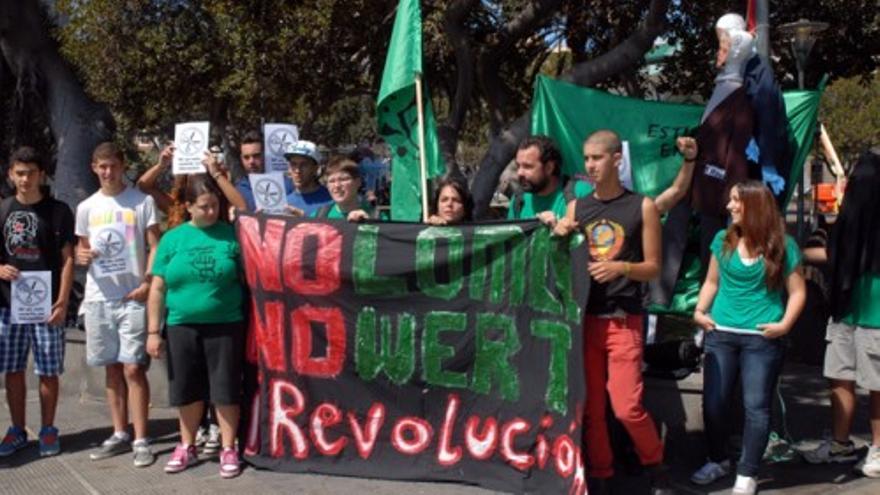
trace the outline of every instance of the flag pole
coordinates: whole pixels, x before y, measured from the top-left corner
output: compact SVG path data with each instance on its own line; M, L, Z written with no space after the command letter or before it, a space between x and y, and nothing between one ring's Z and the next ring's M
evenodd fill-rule
M421 189L422 217L422 221L426 223L428 219L428 213L427 168L425 152L425 127L423 107L422 79L421 73L415 73L415 87L417 108L419 135L420 184Z

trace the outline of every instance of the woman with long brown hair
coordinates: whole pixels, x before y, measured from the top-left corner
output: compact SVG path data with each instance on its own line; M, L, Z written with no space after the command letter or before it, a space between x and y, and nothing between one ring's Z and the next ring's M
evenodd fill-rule
M732 494L755 494L757 470L768 440L772 392L782 364L783 345L780 339L789 332L804 306L806 294L804 279L800 271L800 251L795 241L785 234L784 224L772 194L762 182L746 181L732 187L727 208L731 216L731 225L726 229L718 232L711 244L711 258L706 280L701 288L693 320L704 329L703 418L708 445L708 462L691 477L696 484L709 484L729 473L730 463L727 449L733 392L738 378L742 384L745 418L742 451L737 467L737 477Z

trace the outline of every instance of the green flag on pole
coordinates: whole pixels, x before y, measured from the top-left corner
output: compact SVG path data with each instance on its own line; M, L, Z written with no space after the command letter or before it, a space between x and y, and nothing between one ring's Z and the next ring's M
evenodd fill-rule
M570 175L584 173L582 149L583 140L591 133L599 129L611 129L618 133L629 145L633 186L636 191L649 196L656 196L672 183L681 165L681 156L676 153L675 138L686 134L699 125L704 106L688 104L679 104L624 97L540 76L536 81L531 116L531 133L551 135L558 143L563 157L563 172ZM818 91L792 91L783 93L795 154L784 196L787 205L807 157L812 148L817 124L817 115L822 92ZM651 306L648 311L692 314L700 288L701 266L697 250L686 250L672 300L668 307Z
M422 34L420 5L418 0L401 0L398 6L377 102L377 117L379 133L388 144L392 159L391 216L393 220L416 221L421 219L421 205L422 185L424 181L442 174L444 169L440 153L432 107L426 89L423 95L425 159L426 163L426 177L421 177L420 162L418 112L416 94L416 78L422 75Z

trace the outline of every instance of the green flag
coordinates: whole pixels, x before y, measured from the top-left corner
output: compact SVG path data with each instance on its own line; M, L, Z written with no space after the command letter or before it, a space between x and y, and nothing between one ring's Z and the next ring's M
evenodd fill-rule
M611 129L629 144L634 190L649 196L656 196L672 183L681 165L681 156L676 153L675 139L698 126L703 110L701 105L668 103L614 95L598 90L582 87L541 76L536 82L531 117L531 133L550 135L556 140L563 155L563 172L569 175L584 174L582 148L583 139L597 129ZM803 162L812 147L821 91L792 91L783 94L792 135L796 148L790 176L795 179L803 169ZM786 199L790 196L797 181L789 180L786 185Z
M444 169L440 153L433 113L427 91L423 89L424 120L425 130L425 151L427 177L421 177L419 151L419 132L415 80L422 72L421 14L419 0L401 0L398 5L396 16L377 101L377 117L379 134L385 139L390 149L392 160L391 212L392 220L415 221L421 220L421 192L422 182L442 174Z
M672 183L681 165L681 156L676 153L675 139L699 125L703 107L699 105L666 103L619 96L558 81L542 76L536 81L531 118L531 133L549 135L557 141L563 156L563 172L569 175L584 173L582 149L583 140L592 132L599 129L611 129L629 144L633 185L636 191L649 196L656 196ZM790 178L786 183L785 198L788 203L814 139L821 91L792 91L783 94L795 149ZM672 300L668 307L652 306L649 311L655 313L665 312L691 314L695 306L700 286L701 267L698 252L694 250L686 250ZM691 238L699 239L695 232L691 232Z

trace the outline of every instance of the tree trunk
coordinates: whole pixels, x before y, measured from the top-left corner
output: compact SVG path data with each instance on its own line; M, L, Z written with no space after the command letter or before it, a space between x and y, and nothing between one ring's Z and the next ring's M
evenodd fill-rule
M111 115L105 106L94 101L85 92L82 85L67 63L59 53L57 45L48 32L43 11L37 0L22 0L13 2L3 2L0 8L0 51L17 80L32 83L44 102L52 134L56 144L55 196L73 207L97 189L97 181L90 169L91 153L98 143L112 138L115 126Z
M583 86L591 86L602 80L626 70L638 67L645 53L650 50L656 37L663 33L666 25L665 18L669 0L652 0L647 18L639 28L623 42L607 53L595 59L577 64L560 79ZM518 118L490 141L490 146L482 161L471 188L474 197L476 218L485 218L489 210L489 206L501 173L514 156L518 143L530 133L530 114L526 113Z

